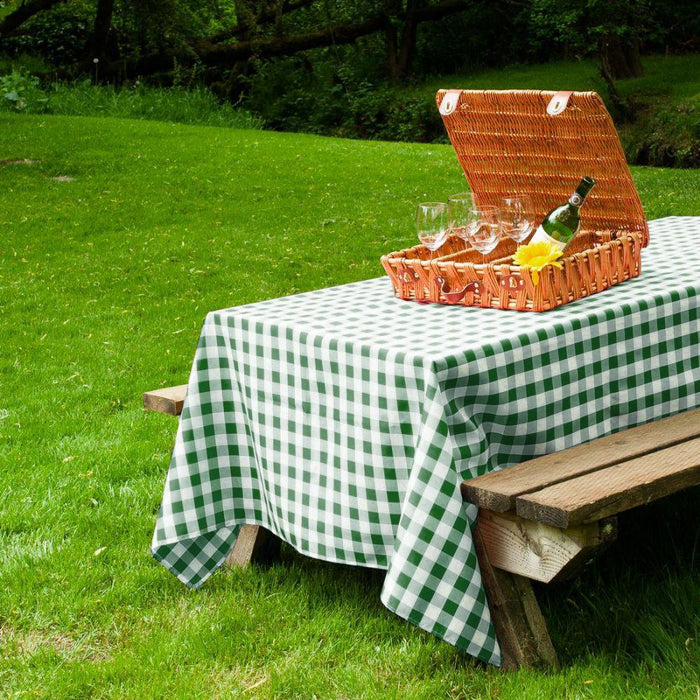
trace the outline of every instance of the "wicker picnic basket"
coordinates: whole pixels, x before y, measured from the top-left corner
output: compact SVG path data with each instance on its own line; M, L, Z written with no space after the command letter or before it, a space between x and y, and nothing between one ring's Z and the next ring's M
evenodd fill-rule
M511 264L517 244L508 238L485 258L454 235L434 254L421 245L383 256L381 262L392 281L396 297L409 300L526 311L545 311L603 290L640 274L641 249L648 244L648 228L640 201L625 160L615 127L600 97L595 92L501 91L439 90L436 99L442 118L477 205L498 204L500 198L518 193L531 195L538 223L550 210L566 201L584 175L592 176L597 183L581 210L581 229L561 260L561 269L549 265L540 273L538 285L534 284L529 270Z

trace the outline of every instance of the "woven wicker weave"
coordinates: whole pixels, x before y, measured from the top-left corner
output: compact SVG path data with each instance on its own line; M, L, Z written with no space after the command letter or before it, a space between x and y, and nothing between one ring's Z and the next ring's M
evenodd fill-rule
M466 248L461 239L453 237L434 255L422 245L381 257L398 298L519 310L544 311L605 289L640 274L641 249L648 244L648 226L613 123L600 97L595 92L570 93L564 110L554 116L546 111L556 93L545 91L440 91L436 98L439 107L448 96L455 101L447 110L441 109L443 121L477 204L498 204L500 198L517 193L530 194L538 222L554 207L567 201L583 175L593 176L597 183L581 210L581 230L565 253L562 270L551 266L544 269L536 286L528 270L511 265L516 243L506 239L484 260L479 252Z

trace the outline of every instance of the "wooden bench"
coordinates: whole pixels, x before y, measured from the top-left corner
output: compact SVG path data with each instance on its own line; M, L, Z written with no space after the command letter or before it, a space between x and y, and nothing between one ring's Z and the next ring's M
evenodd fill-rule
M474 534L483 580L495 629L503 652L503 669L560 666L530 581L551 582L573 577L605 545L617 537L617 514L696 485L700 484L700 408L634 428L461 483L462 498L479 506L479 518ZM230 566L246 566L254 555L277 540L257 525L244 525L226 563ZM187 385L146 392L142 398L147 409L176 416L181 413Z
M463 482L461 488L464 499L480 507L475 540L490 610L504 657L504 668L544 666L558 668L559 663L530 581L551 582L573 577L599 548L617 537L617 514L700 484L700 410L692 410L672 417L640 426Z

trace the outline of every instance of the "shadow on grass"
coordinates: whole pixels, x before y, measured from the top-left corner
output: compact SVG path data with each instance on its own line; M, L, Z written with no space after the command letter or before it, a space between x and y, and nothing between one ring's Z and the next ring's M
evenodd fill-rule
M574 666L590 657L596 657L624 671L632 672L641 665L671 664L680 670L694 665L692 643L700 634L697 596L700 525L697 520L699 487L619 515L619 537L575 579L557 584L536 584L536 593L563 666ZM370 626L381 620L382 634L401 638L411 634L430 636L396 617L381 605L380 594L386 572L317 560L302 555L283 542L280 549L267 551L267 557L253 565L271 593L277 585L302 591L308 616L315 617L329 610L342 610L357 619L367 614L371 619ZM452 662L458 665L474 660L457 653Z
M700 526L697 516L700 487L695 488L619 515L619 537L575 579L557 584L536 586L536 592L562 663L568 665L587 656L605 656L617 666L630 670L642 663L693 663L691 642L697 639L700 625L700 602L697 597Z

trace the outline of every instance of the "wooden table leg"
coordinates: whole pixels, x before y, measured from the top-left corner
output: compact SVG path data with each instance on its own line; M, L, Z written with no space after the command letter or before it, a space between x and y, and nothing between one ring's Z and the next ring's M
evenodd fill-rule
M237 538L225 562L226 566L232 567L245 568L253 558L259 558L268 562L274 560L279 552L280 540L274 535L258 525L242 525Z
M502 670L516 670L520 668L560 668L558 658L550 638L545 621L534 594L530 580L524 577L494 568L489 559L487 551L477 525L474 531L474 536L483 582L487 596L493 624L500 644L503 658Z

